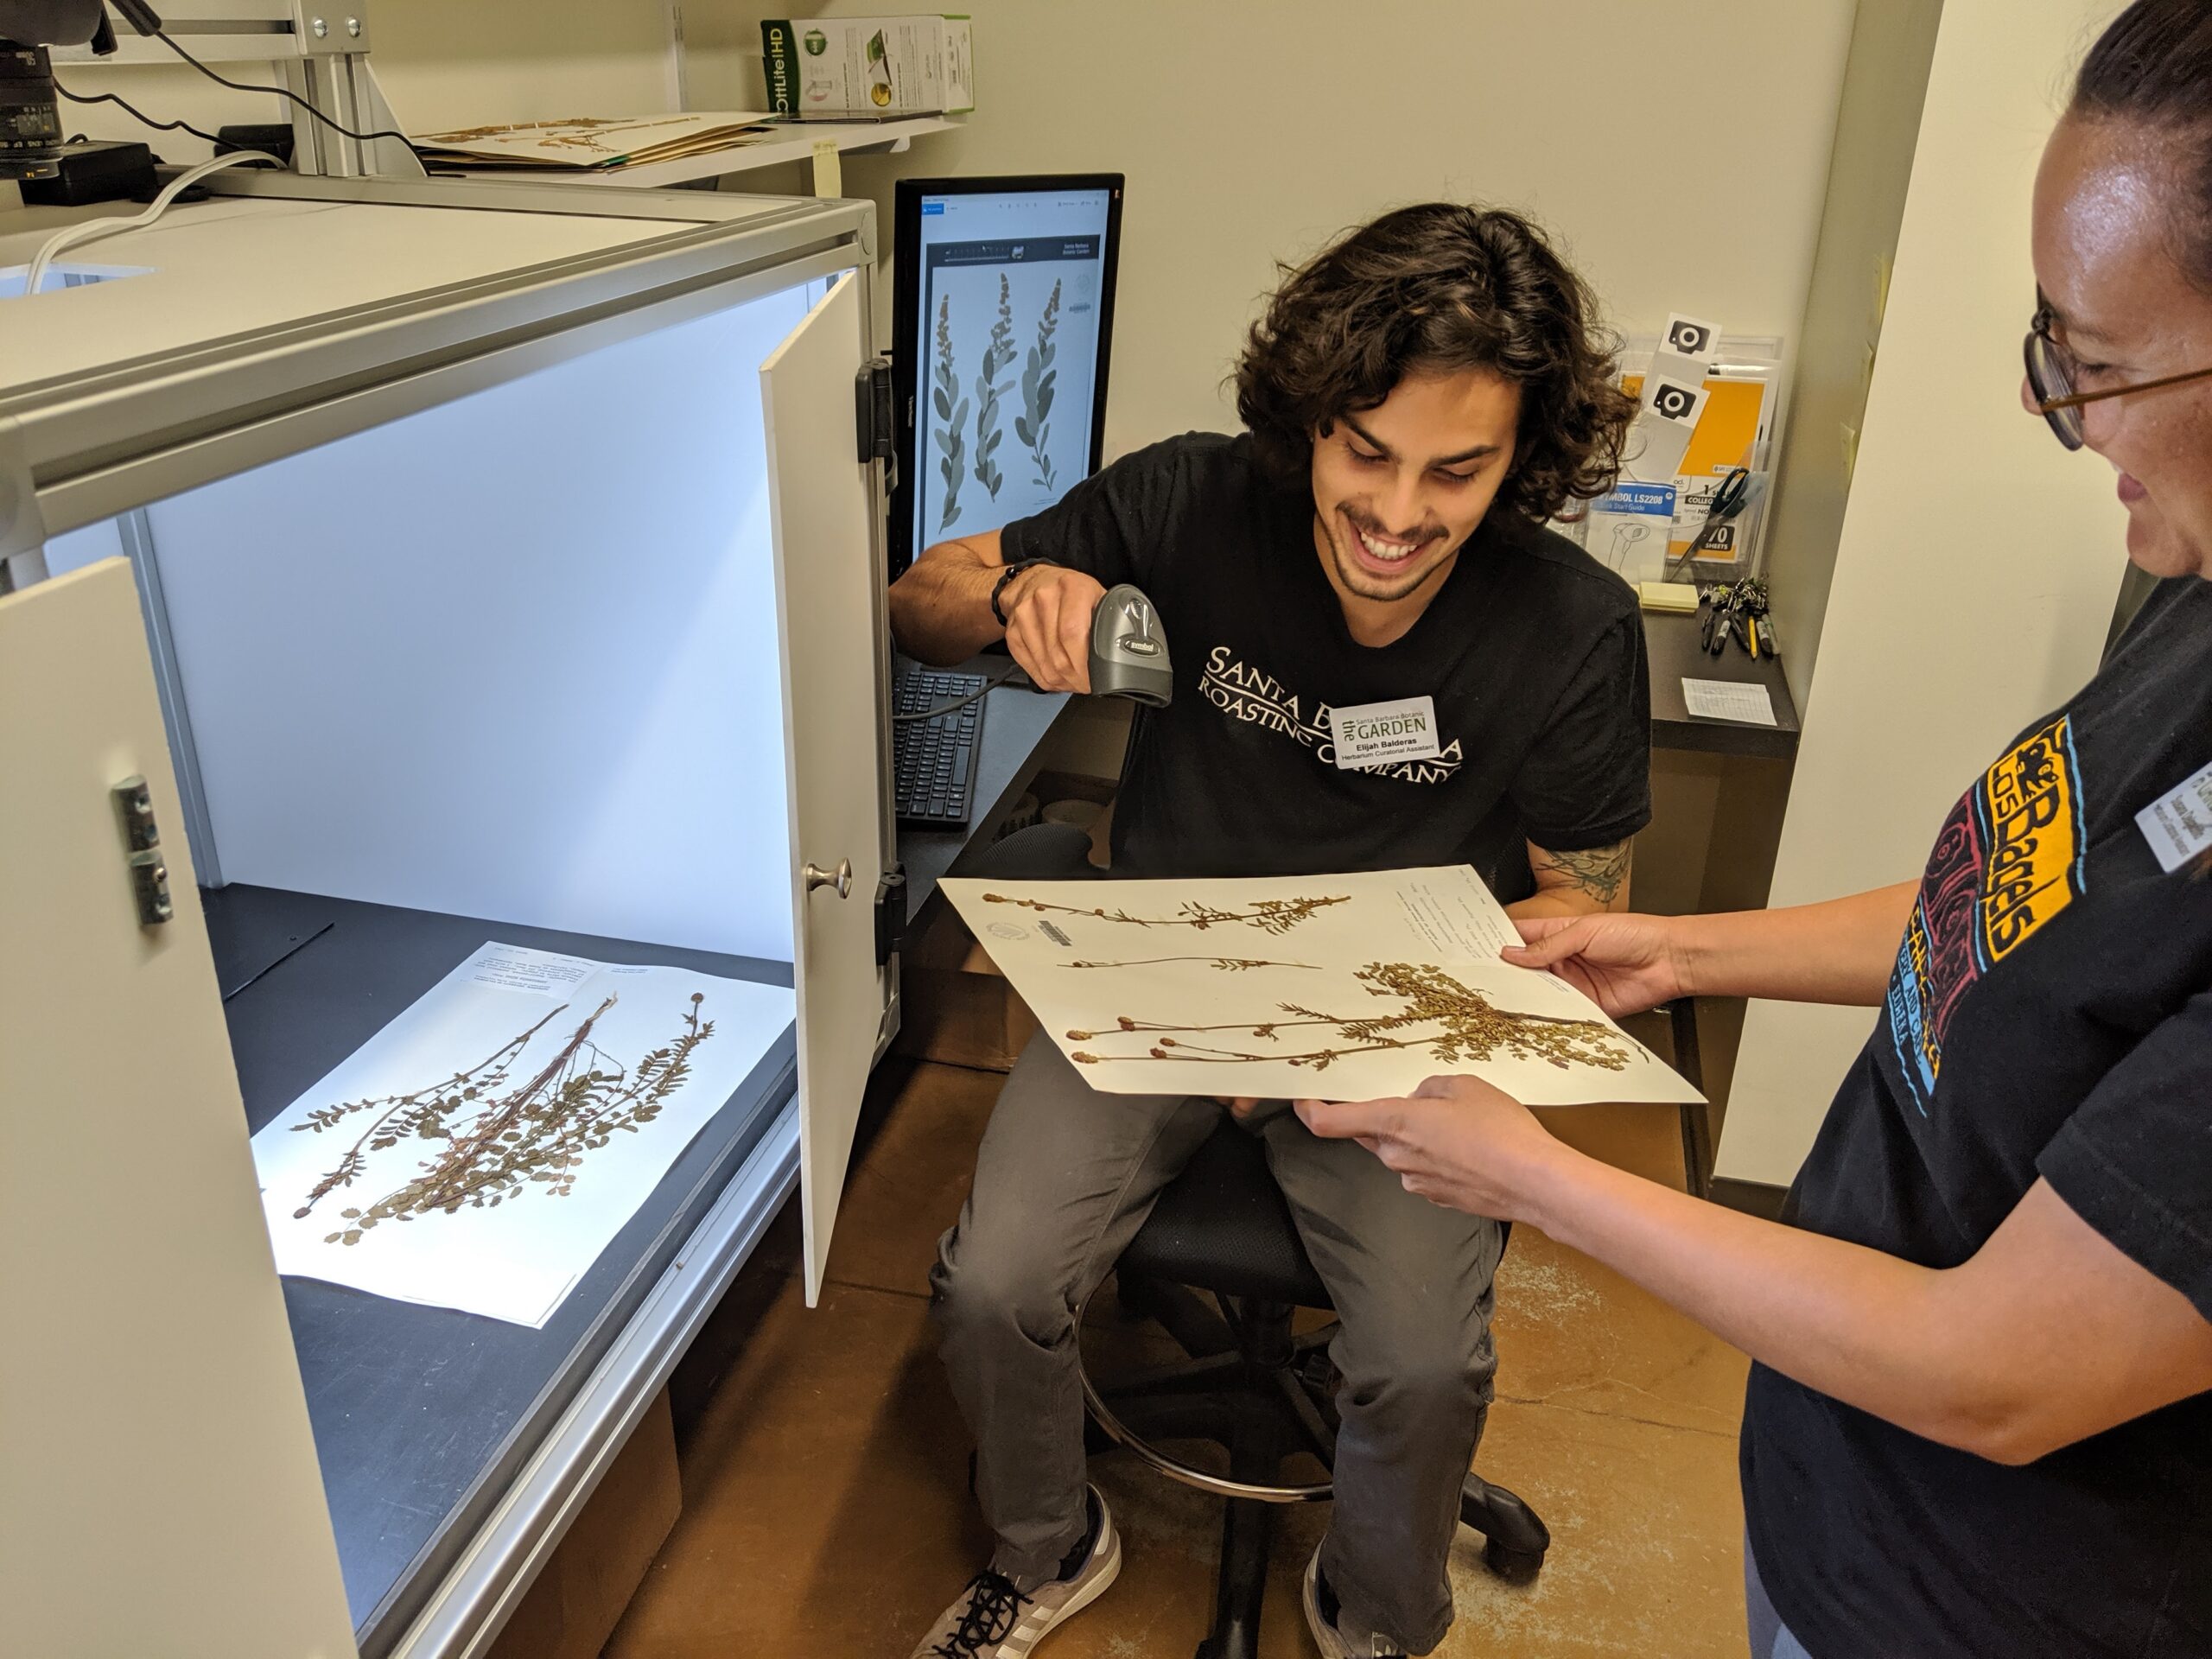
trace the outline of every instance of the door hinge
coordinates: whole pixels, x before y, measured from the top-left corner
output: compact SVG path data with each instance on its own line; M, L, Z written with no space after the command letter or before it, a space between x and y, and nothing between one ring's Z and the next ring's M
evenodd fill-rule
M906 877L903 864L895 864L880 880L875 899L875 959L878 966L885 966L903 946L907 920Z
M110 793L119 819L140 925L156 926L172 920L175 912L165 858L160 849L161 838L147 780L136 773L113 786Z
M856 376L855 397L857 459L861 462L891 460L894 451L894 424L892 376L889 359L879 354L864 365Z

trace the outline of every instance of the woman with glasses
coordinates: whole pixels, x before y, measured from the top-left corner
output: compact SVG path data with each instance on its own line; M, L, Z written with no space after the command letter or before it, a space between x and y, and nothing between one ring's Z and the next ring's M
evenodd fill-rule
M2094 46L2042 161L2033 206L2034 312L2023 397L2069 449L2092 448L2118 471L2130 559L2159 582L2100 672L2068 705L2032 723L1970 784L1942 828L1922 880L1800 909L1702 917L1601 916L1526 923L1516 961L1561 972L1618 1015L1692 994L1868 1005L1882 1010L1791 1192L1786 1226L1728 1211L1595 1163L1553 1140L1520 1104L1472 1077L1434 1078L1409 1099L1299 1108L1316 1133L1362 1138L1417 1192L1475 1214L1529 1221L1651 1288L1753 1357L1740 1451L1754 1659L2212 1655L2212 0L2137 0Z

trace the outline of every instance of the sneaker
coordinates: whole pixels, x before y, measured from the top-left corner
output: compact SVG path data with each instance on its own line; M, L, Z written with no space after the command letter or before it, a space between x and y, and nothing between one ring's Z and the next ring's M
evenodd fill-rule
M1092 1523L1090 1536L1064 1564L1061 1576L1024 1591L1016 1582L993 1568L978 1574L915 1649L911 1659L1024 1659L1046 1634L1103 1595L1118 1574L1122 1556L1119 1538L1103 1497L1095 1486L1087 1488Z
M1318 1548L1305 1573L1302 1601L1310 1631L1323 1659L1406 1659L1406 1650L1392 1641L1361 1628L1344 1611L1321 1572Z

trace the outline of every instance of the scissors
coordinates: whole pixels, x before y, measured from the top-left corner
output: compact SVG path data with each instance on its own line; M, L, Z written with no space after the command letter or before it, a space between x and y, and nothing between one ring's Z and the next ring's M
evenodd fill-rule
M1665 580L1674 581L1713 539L1720 527L1734 519L1748 504L1752 493L1751 471L1739 467L1730 469L1716 491L1704 522L1686 550L1666 571Z

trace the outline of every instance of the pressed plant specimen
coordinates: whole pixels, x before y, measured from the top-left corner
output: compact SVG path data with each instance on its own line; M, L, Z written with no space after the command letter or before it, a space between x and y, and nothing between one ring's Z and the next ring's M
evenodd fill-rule
M1367 1017L1327 1014L1288 1002L1278 1005L1286 1020L1181 1027L1120 1016L1109 1031L1070 1030L1067 1040L1084 1043L1124 1034L1146 1046L1142 1053L1074 1052L1071 1058L1083 1065L1174 1060L1216 1065L1280 1062L1320 1071L1349 1055L1424 1047L1443 1065L1492 1059L1540 1060L1564 1070L1578 1065L1615 1072L1625 1069L1632 1056L1621 1034L1604 1021L1505 1010L1434 965L1370 963L1356 976L1370 995L1402 1003L1395 1012ZM1281 1044L1281 1032L1327 1030L1334 1039L1298 1052L1254 1052L1224 1033L1236 1033L1253 1043Z
M1035 344L1028 350L1021 378L1025 411L1014 420L1016 434L1031 449L1038 471L1037 483L1048 489L1055 486L1055 474L1047 453L1048 418L1053 398L1056 372L1052 366L1055 353L1054 343L1061 293L1061 282L1055 280L1041 315Z
M1125 910L1072 906L986 893L983 903L1008 905L1037 912L1076 916L1139 927L1188 927L1202 931L1215 926L1248 925L1273 935L1285 934L1323 908L1349 902L1349 895L1258 899L1244 911L1224 910L1197 901L1185 901L1173 917L1149 918L1129 915Z
M293 1130L326 1135L368 1113L369 1121L293 1215L304 1219L330 1194L351 1187L368 1172L370 1155L409 1142L423 1142L425 1154L414 1177L371 1203L340 1211L344 1225L324 1241L351 1246L381 1223L496 1206L537 1185L549 1198L569 1195L589 1154L655 1120L668 1098L690 1076L691 1054L714 1034L714 1021L702 1018L702 993L693 993L675 1037L626 1068L601 1052L591 1034L618 1000L610 995L523 1083L511 1086L511 1071L539 1034L569 1007L563 1003L481 1061L434 1084L397 1095L345 1102L316 1109Z
M997 385L997 376L1014 361L1016 353L1008 278L1001 273L997 321L994 324L975 385L976 402L976 453L974 475L995 499L1003 484L1003 475L994 456L1004 435L998 421L999 398L1011 386Z
M964 432L970 405L961 395L952 363L953 349L949 295L941 299L936 329L937 360L934 372L933 406L943 424L933 434L942 453L938 467L946 490L939 530L949 528L958 516L957 497L964 475L966 448Z

